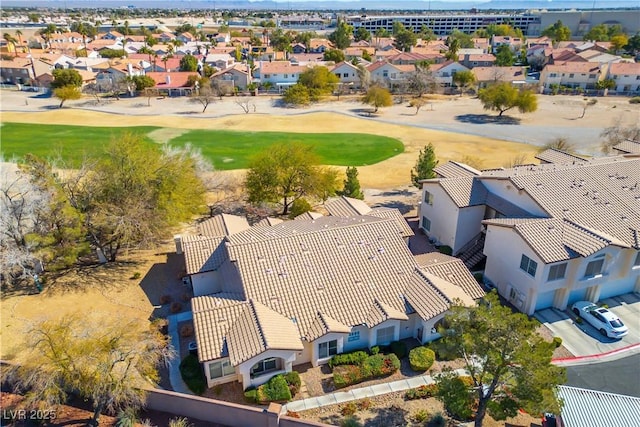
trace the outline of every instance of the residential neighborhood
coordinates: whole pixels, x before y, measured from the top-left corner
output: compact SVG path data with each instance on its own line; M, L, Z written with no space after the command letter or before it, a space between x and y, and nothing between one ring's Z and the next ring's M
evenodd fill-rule
M204 3L152 8L137 1L121 6L4 5L0 11L0 157L0 338L2 425L195 426L237 427L410 426L633 427L640 414L640 144L640 10L637 6L533 9L492 10L487 6L441 11L369 7L302 10L304 3L268 6L257 2L244 9Z

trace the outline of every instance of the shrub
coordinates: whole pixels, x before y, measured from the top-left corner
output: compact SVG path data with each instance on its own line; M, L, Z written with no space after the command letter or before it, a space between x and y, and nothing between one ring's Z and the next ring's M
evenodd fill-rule
M422 346L424 347L417 347L411 350L409 354L409 360L411 368L415 371L425 371L429 369L433 364L435 360L435 355L434 351L429 348Z
M183 381L184 381L191 391L198 395L202 394L206 388L206 380L203 373L201 364L200 364L196 355L188 354L182 361L179 367Z
M448 255L452 255L452 248L449 246L444 245L438 247L438 251L443 254Z
M373 347L372 347L370 351L372 355L375 355L379 353L380 352L380 348L379 346L375 346Z
M418 423L422 423L426 421L429 415L427 411L423 409L422 409L418 411L412 417L414 422Z
M140 278L141 277L141 273L139 272L135 272L131 277L130 279L132 280L136 280Z
M380 354L376 354L366 358L361 365L344 365L336 366L333 373L333 380L336 388L341 388L370 379L386 376L395 372L400 368L400 362L395 354L384 355Z
M429 427L445 427L446 425L446 420L442 414L440 413L435 413L428 422L426 426Z
M179 302L173 302L170 307L171 314L172 313L178 313L182 308L182 304Z
M189 324L185 324L180 327L180 336L183 337L190 337L193 335L194 331L194 330L193 326Z
M371 408L372 404L371 400L367 398L366 398L357 402L358 411L359 410L366 410L370 408Z
M640 96L636 96L629 99L629 103L634 104L640 104Z
M169 295L162 295L160 298L160 304L162 304L162 305L170 303L172 300L171 296Z
M332 368L336 366L345 365L360 365L368 356L366 352L362 351L357 351L350 353L345 353L333 356L329 362L329 366Z
M343 406L340 411L343 416L347 416L354 415L357 411L357 406L355 402L349 402Z
M438 340L430 342L427 347L433 350L436 356L436 360L445 361L451 361L456 359L457 355L454 348L448 346L442 339L438 339Z
M292 396L288 385L283 375L277 375L273 377L266 383L258 387L257 399L260 403L273 402L282 402L291 400Z
M349 416L341 421L340 424L341 427L361 427L362 425L358 420L358 419L353 416Z
M390 344L390 350L400 359L407 356L407 348L406 343L405 343L401 341L395 341Z
M437 384L433 383L435 384L424 385L417 388L409 389L405 394L405 400L411 400L424 399L434 397L437 393L438 389Z
M291 372L284 374L284 378L290 390L292 396L296 394L299 390L301 385L301 381L299 373L295 371L291 371Z
M258 392L256 388L254 387L249 387L244 391L244 395L245 399L248 403L258 403Z
M555 336L554 338L553 336L553 342L555 346L555 348L559 348L562 344L563 341L562 341L561 337L559 337Z
M293 411L287 411L286 416L293 418L299 419L300 417L300 416L297 412Z

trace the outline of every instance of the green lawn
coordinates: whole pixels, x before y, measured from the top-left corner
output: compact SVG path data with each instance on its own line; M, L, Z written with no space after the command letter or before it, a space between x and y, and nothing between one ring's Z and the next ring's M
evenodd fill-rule
M5 123L0 128L0 132L2 144L1 149L5 159L16 157L20 158L29 153L46 158L59 156L71 166L79 166L83 158L89 155L99 154L112 138L120 136L125 132L140 133L146 135L157 127L130 127L126 128L108 127L72 126L60 125L42 125L15 123Z
M297 141L314 146L323 164L346 166L361 166L377 163L401 153L405 147L399 140L378 135L341 133L329 134L313 134L270 132L247 132L212 130L191 130L171 140L170 144L181 146L188 143L199 148L218 170L228 170L246 168L253 154L277 142ZM30 153L43 157L60 156L72 166L77 166L86 155L98 154L109 141L125 132L141 133L145 135L159 128L155 127L131 127L127 128L21 124L17 123L3 123L0 128L2 144L2 153L6 159L23 156Z
M313 133L251 132L198 130L193 130L171 140L171 144L182 145L188 143L201 149L202 153L213 163L215 168L219 170L226 170L246 168L253 154L277 142L300 142L314 146L316 152L320 157L323 164L346 166L361 166L377 163L401 153L404 149L403 145L399 140L387 137L367 134L347 133L323 134Z

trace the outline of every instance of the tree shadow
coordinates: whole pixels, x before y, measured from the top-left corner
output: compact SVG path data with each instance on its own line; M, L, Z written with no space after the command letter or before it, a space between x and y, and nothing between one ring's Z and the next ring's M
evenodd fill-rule
M375 207L380 207L395 208L399 210L403 215L411 211L415 208L415 204L406 203L402 201L398 201L394 200L395 201L388 201L376 204Z
M376 414L373 418L369 419L364 422L364 427L393 426L407 425L409 412L405 409L396 405L393 405L387 408L381 408L373 410Z
M184 257L174 252L166 253L166 262L162 263L156 263L152 265L140 282L140 287L147 297L148 301L154 308L152 314L152 318L163 318L170 314L172 303L176 312L189 310L190 306L189 301L193 295L190 286L183 283L182 279L186 274L184 262Z
M413 191L406 189L392 189L394 190L381 192L376 194L376 196L387 197L397 196L404 197L418 196L419 190L417 189Z
M369 108L356 108L348 110L353 113L363 117L377 117L378 113L373 110L375 109Z
M54 104L56 105L47 105L39 107L40 109L45 110L53 110L64 109L65 107L60 108L58 104Z
M327 375L331 375L330 377L321 379L321 383L322 389L324 393L330 393L336 391L336 388L333 379L332 372L331 368L327 365L323 365L321 368L322 373Z
M476 124L488 124L511 125L517 125L521 123L521 119L508 116L502 116L483 114L465 114L453 117L458 121L463 123Z
M50 272L45 275L46 281L44 295L55 295L88 290L97 288L105 290L122 288L126 286L123 281L114 280L114 277L128 277L132 268L142 264L136 261L117 261L102 264L98 263L89 263L54 272Z
M187 111L179 112L176 114L183 115L197 115L202 113L202 111L198 111L192 110L191 111Z

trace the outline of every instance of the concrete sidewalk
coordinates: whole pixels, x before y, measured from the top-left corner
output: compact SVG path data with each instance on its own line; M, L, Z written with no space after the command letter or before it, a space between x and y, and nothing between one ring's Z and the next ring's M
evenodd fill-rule
M336 392L315 397L311 397L291 402L283 405L283 412L290 411L296 412L362 399L371 397L410 389L434 383L433 378L427 374L386 383L378 384L366 387L358 388L343 392ZM458 375L469 375L463 368L453 371Z
M192 395L194 394L183 381L181 375L179 368L181 362L180 353L180 340L178 328L178 324L181 322L191 320L193 317L193 313L189 311L168 316L168 333L170 337L170 341L176 352L177 356L169 364L169 373L170 381L173 391Z

